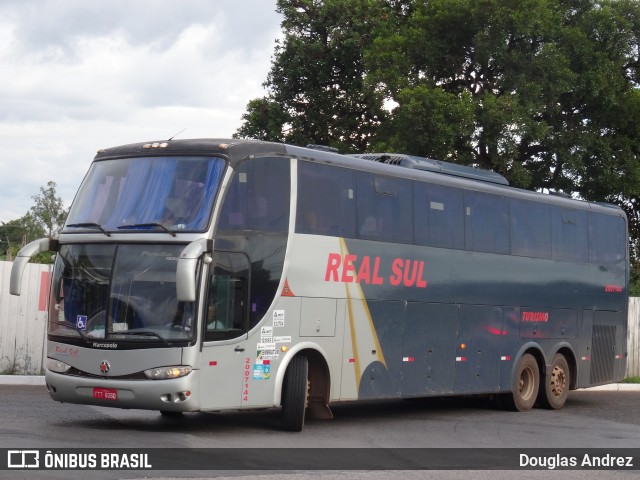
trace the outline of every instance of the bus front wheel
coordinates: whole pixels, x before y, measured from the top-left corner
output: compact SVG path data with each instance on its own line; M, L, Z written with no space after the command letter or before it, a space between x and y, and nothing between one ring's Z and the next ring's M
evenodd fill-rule
M534 357L530 354L526 354L521 357L516 367L514 378L514 383L512 393L507 395L505 399L505 405L508 409L518 411L526 411L531 409L536 401L539 389L539 370L538 365Z
M570 372L567 360L563 355L558 353L554 357L549 374L545 375L544 384L544 388L540 388L538 399L541 406L551 409L559 409L563 407L567 399L570 385Z
M309 387L308 374L308 361L306 357L302 356L296 356L292 360L286 371L283 385L282 398L282 425L285 430L300 432L304 424L306 408L307 408Z

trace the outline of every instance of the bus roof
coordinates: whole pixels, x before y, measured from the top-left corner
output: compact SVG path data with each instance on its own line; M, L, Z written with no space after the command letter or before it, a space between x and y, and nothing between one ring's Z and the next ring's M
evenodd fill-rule
M563 195L546 194L509 186L508 181L501 175L491 171L411 155L392 153L375 153L347 155L316 148L309 148L279 143L247 139L211 139L163 140L131 144L98 150L93 161L130 157L165 155L185 156L190 155L221 155L228 159L232 167L252 155L261 156L269 155L294 157L344 167L371 171L375 173L425 181L432 181L445 185L477 190L529 200L562 205L568 207L607 211L618 210L618 214L626 217L621 208L611 204L589 202Z

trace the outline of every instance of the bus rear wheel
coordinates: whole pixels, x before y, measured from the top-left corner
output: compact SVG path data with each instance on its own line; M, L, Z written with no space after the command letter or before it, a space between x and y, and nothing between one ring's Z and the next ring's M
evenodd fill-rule
M538 401L541 406L551 409L559 409L563 407L567 399L570 386L570 372L567 360L562 354L556 354L553 359L550 372L545 377L544 384L544 388L541 388L538 397Z
M282 395L282 425L285 430L299 432L303 428L308 401L309 384L308 377L308 361L306 357L301 355L293 358L287 369L284 380Z
M516 411L526 411L531 409L534 405L538 396L539 386L539 370L538 365L534 357L530 354L526 354L521 357L516 367L514 379L513 391L504 398L504 404L508 409Z

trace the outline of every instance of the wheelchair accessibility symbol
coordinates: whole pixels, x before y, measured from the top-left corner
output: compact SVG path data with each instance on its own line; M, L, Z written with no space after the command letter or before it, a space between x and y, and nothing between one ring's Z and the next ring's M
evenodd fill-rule
M87 326L87 316L85 315L77 315L76 328L79 330L86 330Z

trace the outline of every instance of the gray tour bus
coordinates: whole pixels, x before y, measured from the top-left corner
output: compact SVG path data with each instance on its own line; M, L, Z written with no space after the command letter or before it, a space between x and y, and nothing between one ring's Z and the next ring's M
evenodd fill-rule
M37 251L56 251L48 311L46 382L51 397L60 402L158 410L167 416L188 412L281 407L283 428L299 432L307 418L331 418L330 403L340 401L473 394L495 394L507 408L523 411L536 405L555 409L563 407L569 390L622 380L625 370L629 269L627 221L621 208L513 188L503 177L492 172L401 154L343 155L312 146L308 148L259 141L202 139L142 143L99 150L81 186L59 238L38 240L21 249L12 271L10 293L20 295L23 267Z

